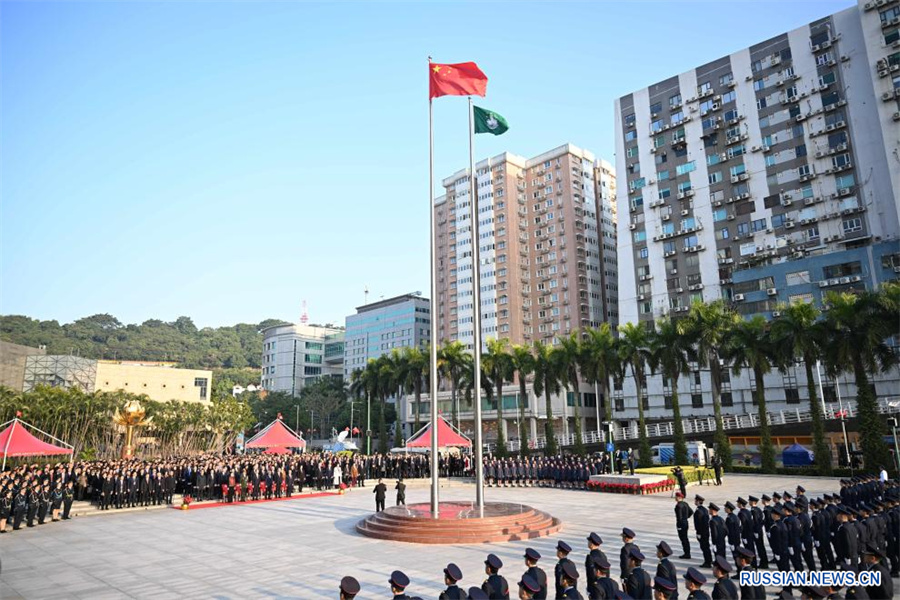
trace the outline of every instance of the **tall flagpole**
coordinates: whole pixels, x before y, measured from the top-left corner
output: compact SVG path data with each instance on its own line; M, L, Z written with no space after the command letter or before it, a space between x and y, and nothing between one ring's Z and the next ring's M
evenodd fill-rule
M430 312L430 362L429 393L431 400L431 509L433 518L439 518L439 501L438 418L438 398L437 351L438 335L437 331L438 315L438 298L436 268L437 253L436 244L436 225L434 201L434 155L433 132L433 101L429 94L429 201L430 223L430 277L431 289ZM431 59L429 55L428 60L430 71Z
M482 351L481 334L480 281L480 244L478 215L479 217L474 152L474 111L471 95L468 99L469 105L469 125L470 171L469 188L473 270L473 337L475 421L474 431L475 437L476 507L483 510L484 506L483 490L483 457L482 434L481 377L481 355Z

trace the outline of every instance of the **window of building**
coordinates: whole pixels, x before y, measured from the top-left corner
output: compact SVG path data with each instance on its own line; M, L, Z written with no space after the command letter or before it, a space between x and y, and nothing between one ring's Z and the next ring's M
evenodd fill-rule
M721 406L726 407L733 407L733 397L732 392L722 392L720 398L720 402Z
M195 387L199 388L199 397L203 399L207 398L208 382L208 378L195 378L194 383Z
M703 408L703 398L702 394L691 394L691 400L693 408Z
M787 404L800 404L800 397L798 389L794 387L790 388L785 388L785 400Z

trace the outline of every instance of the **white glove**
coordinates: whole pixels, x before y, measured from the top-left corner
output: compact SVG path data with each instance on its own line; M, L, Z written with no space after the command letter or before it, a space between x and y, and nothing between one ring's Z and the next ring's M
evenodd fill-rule
M789 555L792 556L794 555L794 551L793 547L789 547Z
M700 534L697 534L696 537L699 542L702 539Z
M814 546L817 548L821 547L820 546L820 542L817 540L815 541L814 542Z
M806 551L806 547L805 544L801 544L801 548L802 552L805 552Z

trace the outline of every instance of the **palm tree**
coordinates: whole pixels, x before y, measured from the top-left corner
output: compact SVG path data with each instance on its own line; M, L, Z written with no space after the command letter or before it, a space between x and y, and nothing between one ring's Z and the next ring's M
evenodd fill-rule
M451 388L451 405L452 421L458 430L460 427L458 408L458 391L461 378L467 362L467 357L471 357L466 351L465 347L460 341L451 341L438 350L438 368L441 374L450 382Z
M750 319L737 321L726 335L724 354L732 362L734 374L739 375L743 368L750 368L753 372L756 389L754 393L758 409L760 440L761 471L765 473L774 473L776 468L775 452L772 442L766 407L764 375L770 372L775 358L775 351L768 332L768 323L762 315L756 315Z
M383 454L387 453L389 449L388 444L387 429L385 419L387 398L395 393L397 389L397 366L393 355L385 354L375 359L375 366L376 372L375 376L378 394L380 398L378 419L379 439L379 452Z
M497 435L497 454L504 458L507 454L507 448L503 432L504 430L502 418L503 405L503 381L512 379L515 369L511 354L507 351L508 339L491 339L486 340L487 351L482 356L482 367L496 387L497 409L496 431Z
M716 423L715 442L716 452L724 467L730 468L732 463L731 446L724 429L721 408L722 365L720 353L726 334L740 317L720 299L710 303L705 303L698 301L693 304L687 317L683 322L684 331L694 339L697 361L699 366L710 370L714 411Z
M429 361L429 356L419 348L413 347L404 347L400 353L400 359L398 366L400 370L399 377L402 381L404 393L414 393L414 430L418 431L420 427L420 406L422 390L427 381Z
M618 352L618 340L614 335L609 323L604 322L597 328L590 328L586 330L586 337L582 341L583 349L581 367L582 376L589 382L600 386L605 407L605 421L612 422L612 406L610 394L610 378L621 371L621 363ZM598 393L598 403L600 398Z
M668 381L671 392L671 397L674 427L674 460L676 465L687 465L689 460L688 451L685 438L678 393L678 384L680 376L690 373L690 364L693 360L693 341L688 333L684 332L680 323L670 318L663 318L656 322L656 333L652 338L651 359L650 365L654 373L658 367Z
M366 400L365 418L366 424L366 454L371 454L371 422L370 415L372 398L377 392L377 370L375 364L375 359L369 359L365 368L357 369L351 373L351 393L358 398L365 396Z
M526 346L522 345L512 345L511 350L512 360L519 386L519 427L520 455L524 457L528 452L525 419L525 409L528 402L528 396L526 386L526 377L534 371L535 361L530 349Z
M540 341L534 341L535 360L534 365L534 390L536 395L545 395L546 418L545 425L546 447L545 452L548 456L554 456L558 452L554 431L551 395L560 392L560 380L558 368L551 348Z
M651 340L651 333L644 324L627 323L620 326L620 342L619 349L622 362L630 366L637 390L637 398L639 422L639 464L642 468L652 466L651 450L646 432L644 412L644 399L646 388L646 369L652 356L650 348Z
M865 291L858 294L829 292L824 299L828 308L825 313L826 349L825 354L827 366L832 373L841 373L849 365L852 370L857 390L857 405L860 423L860 438L866 469L872 469L890 464L890 453L884 441L884 425L878 414L875 390L870 381L870 374L886 370L898 362L896 356L886 341L889 336L897 334L897 312L890 310L896 293L892 286L886 286L882 292Z
M574 453L580 456L586 454L582 437L581 417L579 408L580 402L579 377L578 370L584 351L577 332L573 331L570 335L561 339L560 345L553 350L557 355L557 360L560 367L561 381L568 392L570 385L574 395Z
M820 475L830 476L832 472L831 451L825 437L824 421L813 375L813 363L821 358L822 350L822 338L824 329L819 321L820 312L812 303L801 302L778 307L780 315L772 320L770 331L775 348L779 351L780 358L779 362L782 370L793 364L798 357L804 361L813 433L815 462Z

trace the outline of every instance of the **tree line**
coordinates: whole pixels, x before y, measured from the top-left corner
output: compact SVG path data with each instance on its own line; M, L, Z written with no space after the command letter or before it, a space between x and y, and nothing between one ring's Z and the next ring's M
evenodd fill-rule
M892 465L871 377L898 364L897 348L890 339L900 333L900 284L888 283L877 290L826 294L822 310L809 302L780 305L771 321L760 315L744 318L724 301L696 302L683 318L666 317L644 323L626 323L614 331L608 324L573 332L553 347L536 340L532 345L516 345L504 339L488 339L482 357L481 385L491 407L496 399L497 423L497 455L507 454L502 426L504 385L518 385L520 398L526 398L526 382L531 379L536 397L543 396L547 417L545 424L548 455L557 453L551 396L564 390L575 392L575 453L584 453L580 421L581 400L578 391L581 382L599 386L607 423L612 420L610 389L631 376L639 397L626 399L637 404L641 466L650 466L651 454L644 416L648 374L661 374L669 381L676 464L690 464L678 397L678 380L698 367L709 370L716 428L714 436L716 451L728 468L732 464L731 447L723 425L721 402L723 376L728 370L737 375L747 369L755 380L754 399L758 409L761 465L762 472L775 472L776 457L767 416L764 376L772 370L786 371L800 361L804 363L812 423L816 466L821 475L831 474L833 466L812 368L819 360L831 378L850 373L856 383L861 446L867 466ZM402 393L413 395L414 428L419 429L421 394L429 389L430 357L427 349L402 348L370 361L351 375L350 392L366 406L373 402L381 452L387 450L385 411L387 399ZM441 388L450 390L452 421L458 427L460 398L470 403L474 385L474 360L463 344L455 340L438 349L438 369ZM524 401L518 404L519 439L526 440ZM528 453L527 443L520 443L520 453ZM395 445L399 445L399 428L395 428Z
M124 324L110 314L97 314L65 324L52 320L42 321L19 315L0 315L0 339L14 343L34 347L45 346L48 354L70 354L92 359L174 361L186 368L240 368L261 366L262 346L261 330L267 327L284 323L283 319L268 319L256 324L241 323L231 326L198 328L189 317L182 316L171 322L152 319L139 324Z

